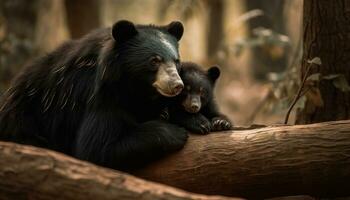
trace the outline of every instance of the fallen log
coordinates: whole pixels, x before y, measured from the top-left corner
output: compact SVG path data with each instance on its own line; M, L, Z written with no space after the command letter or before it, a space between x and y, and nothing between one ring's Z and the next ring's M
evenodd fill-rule
M180 188L193 192L208 194L216 194L230 196L242 196L250 199L303 194L320 197L329 197L350 196L350 121L337 121L310 125L270 127L248 130L236 130L219 133L215 133L205 136L192 135L184 149L144 168L132 173L140 177ZM114 198L131 199L196 199L225 198L221 197L197 196L174 189L141 180L84 162L47 150L10 143L0 143L0 197L5 196L9 198L15 197L51 199L55 198L76 199L110 199Z
M14 199L18 200L23 199L41 199L52 200L60 199L89 200L104 199L102 200L115 199L132 200L136 199L141 200L190 200L194 199L199 200L226 200L234 198L215 196L209 196L193 194L171 187L145 181L123 173L101 167L60 154L52 151L29 146L21 145L12 143L0 142L0 199Z
M198 193L209 194L218 194L228 196L238 196L248 198L264 198L280 196L298 195L302 194L320 197L329 197L350 196L350 120L346 121L338 121L307 125L270 127L248 130L230 131L222 133L216 133L205 136L192 136L183 150L149 166L133 173L140 177Z

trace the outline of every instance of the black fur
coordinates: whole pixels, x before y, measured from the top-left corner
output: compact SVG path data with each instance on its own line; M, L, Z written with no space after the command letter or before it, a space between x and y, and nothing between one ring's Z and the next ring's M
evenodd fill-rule
M38 60L23 70L14 81L10 89L4 95L0 106L0 139L49 148L86 160L105 166L124 170L141 166L168 153L183 148L187 138L187 133L184 129L163 120L158 120L159 113L168 105L169 99L162 96L152 86L157 70L149 61L152 56L159 55L167 62L174 62L179 59L178 55L170 54L168 49L163 46L159 37L159 32L178 50L178 40L182 37L183 28L180 22L173 23L167 26L141 25L134 26L131 22L119 21L111 28L99 29L78 40L69 41L53 52Z
M212 131L219 131L231 129L232 125L228 118L220 112L217 107L213 93L216 80L217 80L220 75L220 71L218 67L214 66L205 71L201 67L194 63L188 62L183 62L181 65L181 71L180 75L184 83L185 87L181 94L176 97L167 112L169 113L168 117L171 122L180 125L193 133L206 134ZM184 102L189 95L200 95L200 99L201 105L198 111L194 113L186 112Z

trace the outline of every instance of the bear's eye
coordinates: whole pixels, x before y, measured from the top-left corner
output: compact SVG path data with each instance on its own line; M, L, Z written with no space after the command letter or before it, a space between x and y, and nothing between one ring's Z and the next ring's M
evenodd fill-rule
M202 86L199 90L199 93L201 97L204 97L206 92Z
M155 56L150 59L150 64L156 66L160 64L161 64L162 60L163 59L159 56Z
M177 71L180 72L181 72L181 67L180 60L179 59L175 59L174 61L176 66Z

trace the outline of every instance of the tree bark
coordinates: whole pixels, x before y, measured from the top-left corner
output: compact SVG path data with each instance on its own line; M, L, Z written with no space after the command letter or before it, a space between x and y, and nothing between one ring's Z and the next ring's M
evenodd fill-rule
M349 66L350 62L350 19L350 3L346 0L323 1L311 0L304 2L304 9L303 30L304 34L303 39L302 78L304 76L309 64L307 61L319 56L323 64L321 66L312 68L311 73L320 73L324 76L334 74L340 74L344 75L348 83L350 79L350 70ZM350 119L350 96L349 92L343 92L335 87L332 80L321 80L318 87L322 96L323 104L322 106L317 105L307 98L306 107L298 112L296 122L298 124L304 124L335 120Z
M177 200L189 200L193 199L204 200L234 199L229 197L197 195L159 184L148 182L129 175L112 170L96 166L92 164L74 159L52 151L29 146L26 146L12 143L0 142L0 199L14 199L18 200L23 199L66 199L72 199L77 200L82 199L87 200L106 199L115 199L132 200L136 199L145 200L156 200L160 199Z
M259 129L235 131L213 134L206 136L192 136L183 150L134 173L136 175L146 179L162 183L194 192L206 194L218 194L226 196L238 196L250 199L255 198L259 199L280 196L298 195L302 194L323 197L350 196L350 121L337 121L310 125L270 127Z
M193 192L245 197L250 199L303 194L321 197L350 196L350 121L337 121L310 125L270 127L248 130L237 130L211 134L206 136L191 135L185 148L177 153L132 173L140 177L178 187ZM203 196L195 196L173 189L144 181L81 161L76 160L48 150L8 143L0 142L0 199L22 199L26 198L41 199L108 199L117 198L130 199L134 198L145 199L205 199L209 197ZM224 197L210 197L214 199Z

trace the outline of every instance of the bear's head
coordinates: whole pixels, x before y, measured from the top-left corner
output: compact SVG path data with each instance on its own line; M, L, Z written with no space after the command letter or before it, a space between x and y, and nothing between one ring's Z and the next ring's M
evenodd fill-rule
M206 106L209 101L213 98L213 94L214 86L216 81L220 75L220 71L217 66L213 66L206 70L201 69L201 67L193 63L185 62L187 63L182 63L182 69L180 75L184 83L185 87L181 93L177 98L185 110L190 113L196 113L200 111L202 107Z
M100 80L104 81L121 82L128 87L129 92L142 93L144 97L152 96L152 94L168 97L172 97L178 95L182 90L184 86L179 74L180 68L180 58L178 50L178 42L181 38L183 34L183 25L179 22L175 21L165 26L143 25L136 25L128 21L122 20L114 24L111 30L113 40L103 49L102 68L100 71Z

